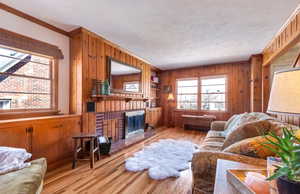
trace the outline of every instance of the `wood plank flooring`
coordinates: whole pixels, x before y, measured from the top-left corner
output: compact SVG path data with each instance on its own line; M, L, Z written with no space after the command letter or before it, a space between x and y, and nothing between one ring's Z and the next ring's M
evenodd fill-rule
M86 194L116 194L114 193L131 194L182 194L191 193L192 179L192 175L190 169L181 172L181 176L178 178L169 178L162 181L158 181L150 179L147 171L139 172L135 173L126 171L124 165L125 159L131 156L131 155L145 146L160 139L168 138L189 140L200 145L205 137L206 133L197 131L186 131L182 129L172 128L165 129L159 129L155 135L134 145L101 160L95 163L95 168L90 170L88 162L79 163L77 168L73 170L71 168L71 163L47 173L45 180L43 194L79 193Z

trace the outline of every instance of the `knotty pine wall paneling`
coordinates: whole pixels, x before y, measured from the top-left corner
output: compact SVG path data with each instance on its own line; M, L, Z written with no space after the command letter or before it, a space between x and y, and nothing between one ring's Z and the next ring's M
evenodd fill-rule
M251 82L250 89L250 111L253 112L262 112L262 68L262 55L252 55L250 59L250 78Z
M86 103L93 100L90 98L92 87L92 79L103 80L107 79L106 60L107 56L111 57L122 62L138 68L142 70L141 83L143 97L150 97L150 86L151 72L150 74L151 65L127 52L116 45L85 29L80 28L70 33L71 39L71 82L70 111L73 113L82 114L83 120L83 131L91 133L95 131L95 113L88 113L86 110ZM108 112L141 109L146 108L144 101L133 101L127 102L119 100L121 101L96 101L96 112ZM134 94L117 94L121 96Z
M265 112L267 111L269 99L270 93L270 65L266 65L268 66L262 66L262 111Z
M167 102L167 93L161 92L161 98L163 110L163 121L165 126L171 126L182 127L182 121L181 114L191 114L196 115L211 114L216 115L218 120L226 120L234 114L246 112L250 112L250 65L248 61L244 62L241 62L222 64L203 66L192 68L179 69L173 70L165 71L161 73L161 86L170 85L172 86L175 101ZM183 110L176 110L176 79L195 77L212 76L215 75L226 75L228 79L227 88L228 93L227 97L228 101L227 107L227 111L223 112L213 112L198 110L199 111Z

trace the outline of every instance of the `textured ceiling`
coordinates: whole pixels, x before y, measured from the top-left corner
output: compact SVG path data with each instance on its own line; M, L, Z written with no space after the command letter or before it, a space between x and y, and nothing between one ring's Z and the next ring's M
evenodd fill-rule
M77 27L82 26L127 49L162 69L167 69L242 60L247 60L251 54L260 53L266 45L278 31L296 7L300 0L252 0L248 1L242 0L130 0L30 0L23 1L17 0L0 0L2 2L55 25L68 31Z

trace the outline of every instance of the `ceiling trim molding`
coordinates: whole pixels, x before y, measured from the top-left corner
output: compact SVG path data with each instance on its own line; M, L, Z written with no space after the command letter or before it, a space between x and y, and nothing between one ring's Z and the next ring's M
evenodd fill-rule
M0 3L0 9L1 9L15 15L25 19L42 26L47 28L55 32L62 34L66 36L69 36L69 34L68 32L50 24L39 19L23 12L14 8L11 7L3 3Z
M292 48L295 44L299 42L300 38L300 6L298 6L278 32L273 38L266 46L263 50L263 65L265 66L270 64L278 57L285 53L288 49Z

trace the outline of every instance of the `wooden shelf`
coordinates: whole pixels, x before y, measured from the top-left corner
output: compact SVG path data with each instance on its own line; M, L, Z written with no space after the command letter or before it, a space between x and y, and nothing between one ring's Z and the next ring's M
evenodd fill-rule
M111 95L92 95L91 97L94 99L105 101L123 101L123 100L127 102L132 101L143 101L145 102L149 100L148 98L136 97L123 96Z

